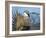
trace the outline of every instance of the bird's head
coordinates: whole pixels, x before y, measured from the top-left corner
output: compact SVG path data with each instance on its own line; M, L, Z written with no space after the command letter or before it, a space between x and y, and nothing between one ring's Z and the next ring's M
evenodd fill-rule
M27 11L24 11L24 16L26 16L30 17L29 11L25 10Z

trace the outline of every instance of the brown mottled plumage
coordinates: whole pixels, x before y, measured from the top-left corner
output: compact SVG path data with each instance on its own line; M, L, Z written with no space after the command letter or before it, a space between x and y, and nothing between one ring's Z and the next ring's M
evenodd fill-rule
M16 16L17 21L16 24L16 30L22 30L24 25L25 27L28 23L24 16L18 16L20 15Z

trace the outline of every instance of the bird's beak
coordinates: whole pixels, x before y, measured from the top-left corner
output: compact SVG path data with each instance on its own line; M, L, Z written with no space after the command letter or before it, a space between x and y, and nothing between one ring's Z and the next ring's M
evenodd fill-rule
M24 16L28 16L25 12L24 15Z

